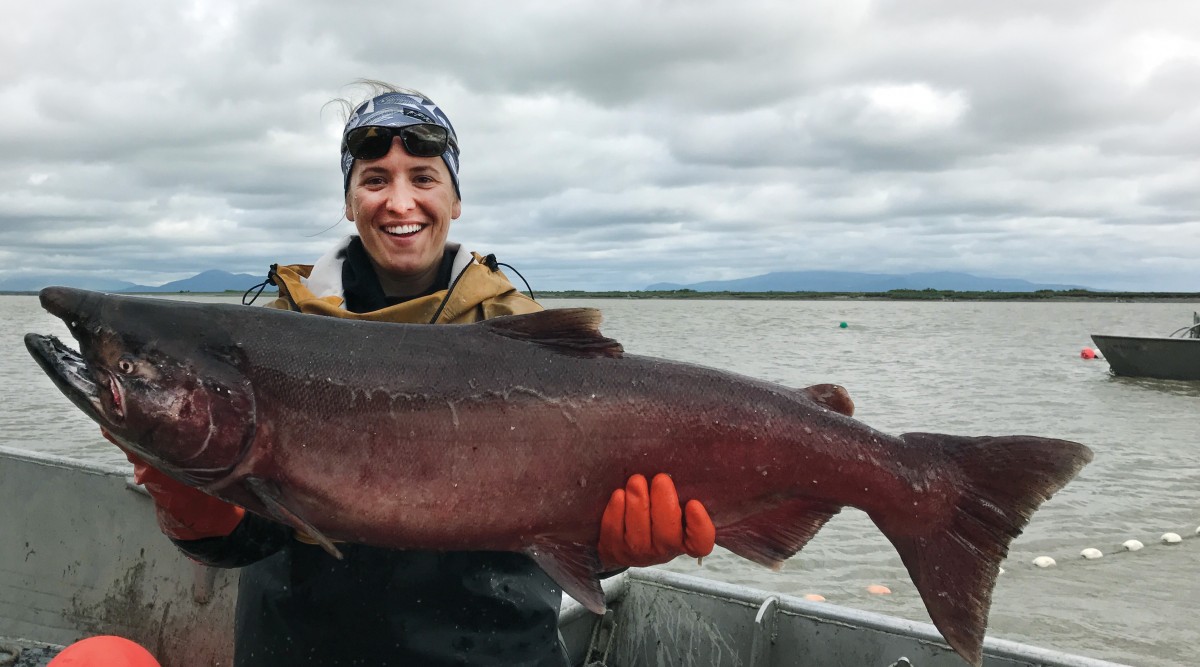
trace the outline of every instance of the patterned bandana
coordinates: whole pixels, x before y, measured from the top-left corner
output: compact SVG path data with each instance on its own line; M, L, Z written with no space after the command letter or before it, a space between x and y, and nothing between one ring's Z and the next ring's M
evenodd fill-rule
M359 106L351 115L344 128L343 134L355 128L363 126L377 126L397 128L417 124L435 124L446 128L457 145L457 138L451 122L444 112L431 100L406 93L386 93L373 98ZM458 174L459 160L459 151L453 146L448 146L442 157L449 170L456 192L461 200ZM341 166L344 178L344 190L348 191L350 173L355 159L344 148L341 157Z

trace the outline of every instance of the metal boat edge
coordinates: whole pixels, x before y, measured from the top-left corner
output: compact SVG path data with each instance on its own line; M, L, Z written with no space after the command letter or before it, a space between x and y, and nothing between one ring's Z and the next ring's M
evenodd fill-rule
M140 642L169 667L230 666L236 571L208 569L185 558L157 529L150 499L131 484L128 468L0 447L0 506L10 509L0 514L0 649L14 648L24 654L11 663L16 667L42 667L61 646L94 634L117 634ZM756 667L815 665L822 667L960 667L965 663L945 645L934 626L657 569L634 569L602 582L611 610L601 618L565 597L559 627L574 665L686 665ZM1113 663L990 638L984 644L986 667L1120 667Z

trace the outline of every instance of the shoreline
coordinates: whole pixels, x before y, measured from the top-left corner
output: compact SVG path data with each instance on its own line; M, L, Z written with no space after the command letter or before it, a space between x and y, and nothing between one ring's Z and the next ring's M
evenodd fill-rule
M1200 292L1092 292L1084 290L1021 292L990 292L939 290L894 290L887 292L701 292L684 289L680 290L648 291L623 290L601 291L563 290L534 292L538 298L551 299L731 300L862 301L992 302L996 301L1021 302L1186 303L1200 304ZM178 296L183 295L212 297L241 296L245 292L241 290L228 290L219 292L191 291L161 292L120 292L114 293L133 296ZM1 296L38 296L37 290L0 290Z

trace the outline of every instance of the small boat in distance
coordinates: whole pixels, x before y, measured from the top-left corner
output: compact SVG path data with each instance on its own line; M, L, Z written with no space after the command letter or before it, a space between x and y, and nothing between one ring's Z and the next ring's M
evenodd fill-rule
M1180 329L1165 337L1118 336L1093 334L1091 338L1109 363L1113 373L1121 376L1176 380L1200 381L1200 313L1193 313L1194 324Z

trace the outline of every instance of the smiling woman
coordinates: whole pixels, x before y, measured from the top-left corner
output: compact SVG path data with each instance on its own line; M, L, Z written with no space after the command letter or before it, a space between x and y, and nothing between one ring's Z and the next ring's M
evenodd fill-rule
M136 363L124 369L118 358L104 386L117 389L112 400L94 384L75 387L84 410L103 403L121 418L112 430L113 441L129 453L157 506L160 527L190 558L214 566L241 567L235 630L235 667L389 664L516 664L559 667L567 661L557 627L561 588L529 555L515 552L401 550L332 542L286 512L264 514L239 497L226 497L252 511L246 511L183 484L185 477L152 476L134 444L152 436L130 435L141 414L129 406L130 388L150 385ZM341 100L348 112L340 146L346 215L358 232L340 241L313 264L272 265L270 280L280 290L271 307L327 317L411 324L464 323L541 311L541 305L516 290L493 257L471 252L448 240L451 223L461 215L458 138L446 114L426 95L379 82L363 81L372 91L364 101ZM672 479L662 474L651 485L638 473L612 494L604 514L582 518L595 526L595 541L585 547L585 560L598 571L663 563L685 552L700 558L712 551L715 529L699 500L687 502L687 528ZM192 430L205 435L198 449L206 453L236 445L205 422ZM241 406L236 382L221 382L221 392L197 407ZM38 348L45 360L75 372L78 361L49 342ZM328 351L306 355L337 360L346 349L370 349L330 337ZM215 413L212 409L183 410L163 421L176 424ZM310 398L293 394L285 410L310 414ZM368 438L399 446L410 435L388 431ZM198 447L169 429L159 430L178 447ZM197 373L161 364L174 378L195 378ZM184 328L191 330L217 330L215 322L206 319ZM183 397L158 392L172 406L191 406ZM341 430L335 444L351 448L350 428ZM437 486L454 471L447 468L430 481ZM203 533L178 531L179 525L207 527ZM308 380L313 384L329 383L329 373ZM288 332L279 332L279 345L288 345Z

